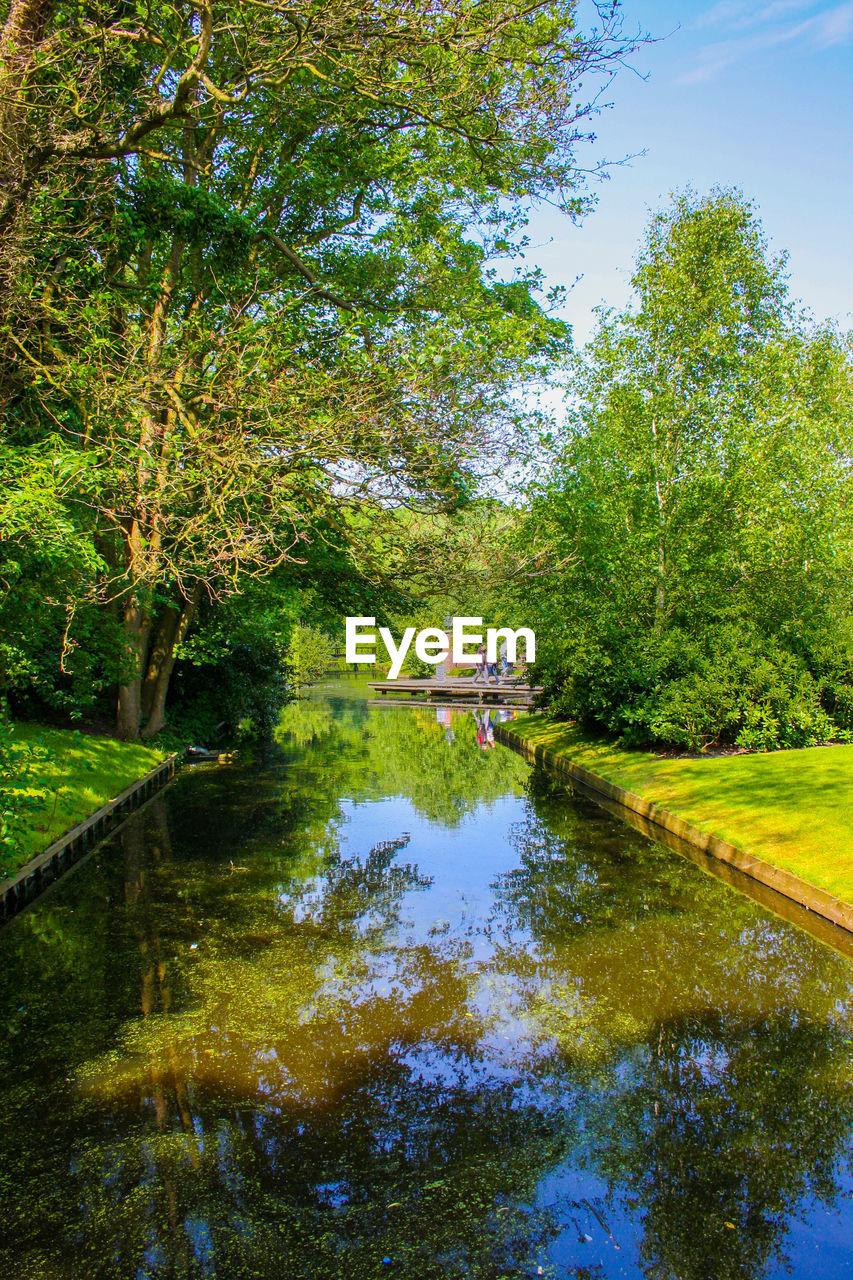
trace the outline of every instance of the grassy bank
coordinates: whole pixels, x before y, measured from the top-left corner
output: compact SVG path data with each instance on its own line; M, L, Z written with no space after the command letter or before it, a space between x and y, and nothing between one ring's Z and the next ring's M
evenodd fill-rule
M81 821L154 767L169 753L163 749L31 724L15 724L12 745L14 757L14 776L3 780L3 787L15 817L11 825L13 842L1 850L2 874L8 875L45 847L70 827Z
M707 833L715 835L853 904L853 746L821 747L764 754L682 759L665 758L646 752L623 750L609 743L592 740L574 726L553 723L540 716L526 716L510 726L531 744L544 746L609 781L653 801Z

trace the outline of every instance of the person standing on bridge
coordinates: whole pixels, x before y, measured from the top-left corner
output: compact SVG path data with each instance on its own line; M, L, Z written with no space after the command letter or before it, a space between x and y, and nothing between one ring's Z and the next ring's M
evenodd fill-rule
M508 642L506 637L504 637L499 648L499 654L501 666L501 674L503 678L508 678L512 676L514 672L514 664L508 660Z

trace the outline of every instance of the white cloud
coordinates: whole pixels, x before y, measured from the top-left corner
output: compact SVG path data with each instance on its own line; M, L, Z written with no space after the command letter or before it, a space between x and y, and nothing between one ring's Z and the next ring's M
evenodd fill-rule
M779 0L758 6L738 0L724 0L705 13L700 21L703 26L727 26L731 29L747 31L752 28L754 33L710 43L700 50L695 65L678 77L678 82L684 84L707 82L728 67L751 55L770 49L796 43L805 51L819 51L847 43L853 36L853 2L838 4L800 22L778 24L778 19L815 6L806 0Z
M836 9L814 20L819 25L814 37L817 48L826 48L846 43L853 35L853 4L847 4L839 5Z
M774 0L757 3L753 0L722 0L700 16L693 25L697 28L727 26L736 30L747 29L783 18L793 13L802 12L815 7L819 0Z

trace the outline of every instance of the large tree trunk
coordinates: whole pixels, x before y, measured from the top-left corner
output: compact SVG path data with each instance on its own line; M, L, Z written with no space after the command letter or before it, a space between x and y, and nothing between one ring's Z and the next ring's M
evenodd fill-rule
M33 48L43 39L49 19L54 7L54 0L13 0L0 40L0 54L4 65L20 73L28 65Z
M119 738L128 741L138 738L142 719L142 674L146 666L150 624L136 600L132 599L125 607L124 620L124 646L123 662L129 674L126 682L119 685L117 712L117 730Z
M196 587L180 612L175 608L169 608L164 613L150 654L142 692L142 707L145 718L142 738L150 738L162 729L166 722L165 710L170 681L176 658L176 649L186 636L194 620L201 594L201 586Z
M142 686L142 713L146 722L150 721L162 672L173 652L181 616L181 609L173 606L165 606L159 615L150 646L148 660Z
M143 586L146 577L145 544L140 521L135 518L128 529L123 549L125 570L128 581L128 592L123 601L123 641L122 668L125 679L119 684L117 712L117 734L123 740L133 740L139 737L142 711L142 678L146 667L151 624L149 611L146 606L149 593Z
M138 738L142 727L145 698L154 703L156 691L145 694L144 687L148 682L149 646L152 618L143 612L141 602L150 601L151 585L157 582L161 571L159 560L161 549L158 513L158 455L162 452L165 416L161 406L149 404L140 424L138 456L132 518L127 529L123 553L129 593L124 614L124 664L131 677L118 688L117 731L120 738L130 740ZM157 368L164 342L168 317L185 250L185 242L178 236L173 240L162 285L148 324L147 364L153 375ZM171 652L176 642L167 636L164 641L158 632L154 653Z
M117 704L117 735L123 741L132 741L138 738L141 721L141 709L139 693L139 681L135 680L128 684L119 686Z
M0 232L5 232L12 226L37 174L46 153L31 132L25 100L28 76L33 65L35 51L43 40L54 8L54 0L14 0L0 36Z

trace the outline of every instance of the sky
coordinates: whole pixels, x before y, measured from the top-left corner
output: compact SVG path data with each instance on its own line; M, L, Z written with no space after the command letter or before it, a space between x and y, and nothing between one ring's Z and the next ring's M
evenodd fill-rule
M632 264L651 211L665 205L670 194L689 185L702 194L715 185L736 186L755 202L773 251L789 251L790 291L820 320L830 317L853 329L853 3L815 0L683 0L623 0L625 29L643 28L657 40L631 57L633 69L621 69L604 96L614 106L595 120L596 141L578 155L585 165L600 157L617 162L606 181L592 185L599 203L578 227L549 207L538 209L530 220L528 260L543 267L548 283L570 285L580 276L560 314L573 325L576 344L584 343L595 324L594 308L600 303L621 308L629 301Z

